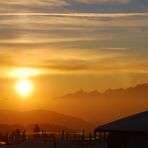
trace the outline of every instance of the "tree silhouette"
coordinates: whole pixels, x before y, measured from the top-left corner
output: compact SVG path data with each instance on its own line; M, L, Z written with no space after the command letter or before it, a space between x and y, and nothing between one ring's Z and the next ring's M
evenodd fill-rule
M40 133L40 128L38 124L36 124L34 130L34 132L38 133L39 131Z

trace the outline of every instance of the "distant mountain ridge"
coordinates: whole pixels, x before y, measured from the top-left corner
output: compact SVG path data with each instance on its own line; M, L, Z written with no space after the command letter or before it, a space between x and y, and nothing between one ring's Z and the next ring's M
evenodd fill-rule
M123 117L124 116L128 116L128 115L144 111L148 109L148 84L141 84L134 87L130 87L126 89L121 89L123 88L117 89L109 89L102 93L96 90L90 92L86 92L82 90L60 97L56 99L57 105L57 107L59 103L58 112L67 113L67 112L72 115L79 117L83 119L86 119L91 122L95 125L102 124L104 124L111 121L116 120Z
M86 92L82 90L79 91L74 93L68 94L64 96L59 97L59 99L87 99L91 98L91 99L95 98L93 99L106 98L133 98L137 99L135 98L145 99L147 98L148 100L148 84L142 84L138 85L134 87L130 87L126 89L121 89L123 88L117 89L110 89L106 91L103 93L101 93L98 91L97 90L89 92Z
M82 131L82 129L87 129L85 130L93 129L96 124L100 124L105 123L129 114L131 113L140 112L148 109L148 84L141 84L134 87L130 87L126 89L110 89L102 93L96 90L90 92L86 92L82 90L74 93L68 94L64 96L54 99L57 112L45 110L35 110L23 112L10 111L6 110L0 110L0 131L3 126L7 127L10 125L32 125L37 123L43 125L44 129L54 129L52 128L59 129L63 128L66 129L71 129L77 131ZM92 122L93 125L91 125L88 121ZM9 128L16 127L14 126L10 126ZM68 114L71 116L64 115Z
M69 116L62 114L60 114L56 112L45 110L35 110L23 112L12 111L4 110L0 110L0 124L17 125L23 125L40 124L49 124L56 125L74 130L91 129L92 127L92 125L86 121L83 120L75 117Z

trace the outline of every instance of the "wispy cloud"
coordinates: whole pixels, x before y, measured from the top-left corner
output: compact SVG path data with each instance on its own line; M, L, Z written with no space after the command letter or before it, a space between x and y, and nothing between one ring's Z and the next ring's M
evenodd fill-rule
M68 13L33 13L29 12L27 13L0 13L0 16L55 16L59 17L57 16L61 17L59 16L76 17L115 17L117 18L119 17L138 16L136 17L141 16L148 16L148 13L79 13L75 12L71 13L67 12Z
M19 5L30 6L34 5L35 6L46 6L59 7L69 5L65 0L57 0L59 1L52 0L48 0L44 1L40 0L24 0L26 1L22 0L12 0L14 1L10 0L6 0L8 1L2 0L0 2L0 4L10 5L8 6L15 6L13 5L18 6Z
M81 73L98 73L109 72L107 73L116 72L131 72L138 71L140 72L147 71L146 62L141 70L138 61L145 55L144 59L147 59L147 32L145 31L148 24L148 13L120 13L116 14L84 13L13 13L8 13L2 14L1 12L0 17L1 21L0 22L0 61L1 71L6 73L14 68L21 67L30 67L42 70L46 73L74 73L72 74ZM138 53L139 49L144 52ZM135 62L137 65L136 69L134 66ZM143 47L139 46L143 44Z
M8 73L9 72L17 68L26 67L35 69L45 74L85 74L98 74L96 73L103 74L124 73L148 73L147 65L147 61L143 59L140 63L139 61L136 57L132 57L129 53L133 53L133 51L127 48L99 48L101 49L96 51L86 50L53 50L47 50L49 49L43 50L44 49L36 50L22 50L20 51L15 49L15 50L10 51L9 49L9 58L7 58L3 56L3 60L1 60L1 67L5 67ZM13 54L17 52L19 54Z
M63 0L42 0L44 1L40 0L12 0L14 1L10 0L4 1L6 0L1 0L0 3L0 12L6 13L9 12L11 13L16 12L20 13L21 12L48 12L52 11L50 12L55 12L59 9L63 11L64 10L63 7L69 6L69 3L67 1Z
M4 1L6 0L1 0L0 3L0 12L6 13L10 12L11 13L16 12L20 13L21 12L34 12L41 13L46 12L51 13L49 12L55 13L60 12L58 13L69 12L82 12L86 13L95 12L95 13L99 12L108 13L106 12L118 13L122 12L126 13L131 12L129 13L144 12L148 12L147 5L147 0L140 1L134 0L12 0L14 1L10 0ZM133 8L134 6L134 10Z
M120 3L127 3L131 1L129 0L75 0L83 3L113 3L111 2Z

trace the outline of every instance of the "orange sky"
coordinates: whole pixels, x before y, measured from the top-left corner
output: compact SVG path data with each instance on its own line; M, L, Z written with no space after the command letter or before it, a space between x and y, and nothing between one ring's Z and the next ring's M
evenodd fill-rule
M112 109L116 106L116 110L120 110L120 115L147 109L144 105L148 102L146 100L134 101L129 99L128 101L124 100L117 101L113 100L109 101L103 100L101 102L104 106L99 105L99 111L95 101L88 101L81 109L84 100L68 102L65 100L58 101L54 98L80 90L90 91L95 90L102 92L111 88L126 88L144 83L148 83L148 64L147 60L148 56L148 46L147 42L148 34L148 12L144 4L148 2L144 0L142 4L133 0L130 1L126 0L120 1L116 0L108 1L109 0L102 1L98 0L92 1L86 0L62 1L58 2L54 0L41 1L37 0L23 1L7 1L1 0L0 5L0 74L0 109L30 110L31 109L46 109L53 110L64 113L91 119L91 116L94 116L93 121L102 112L107 114L106 121L109 115L115 118L119 114ZM30 82L32 89L31 93L24 97L16 89L17 82L26 79ZM121 6L120 11L117 6ZM128 109L124 111L126 105ZM74 109L78 106L78 110ZM91 112L89 108L93 109Z

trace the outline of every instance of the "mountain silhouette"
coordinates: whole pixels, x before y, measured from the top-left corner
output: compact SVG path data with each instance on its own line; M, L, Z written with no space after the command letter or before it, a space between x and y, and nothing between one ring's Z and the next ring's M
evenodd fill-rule
M17 125L22 125L24 126L38 123L39 124L45 125L48 124L56 125L65 127L77 131L75 130L79 131L85 129L89 130L90 129L92 128L92 125L89 123L83 120L78 118L65 115L57 113L52 111L44 110L35 110L23 112L12 111L4 110L0 110L0 124Z
M106 91L103 93L101 93L98 91L97 90L89 92L84 92L86 91L81 90L77 92L65 95L66 96L58 97L61 99L90 99L88 98L93 99L108 98L108 99L112 98L116 99L114 98L126 98L124 99L128 98L133 99L131 98L136 99L145 99L147 98L148 100L148 84L141 84L139 85L138 85L134 87L130 87L126 89L121 89L123 88L117 89L110 89Z
M78 117L93 123L94 125L103 124L115 120L124 116L127 116L135 113L144 111L148 109L148 84L141 84L134 87L130 87L126 89L121 89L123 88L117 89L111 89L104 91L106 92L100 93L101 92L95 90L90 92L85 92L84 90L78 91L74 93L68 94L64 96L59 97L56 102L58 102L56 104L58 112L64 113L64 114L68 112L69 114L70 115Z

